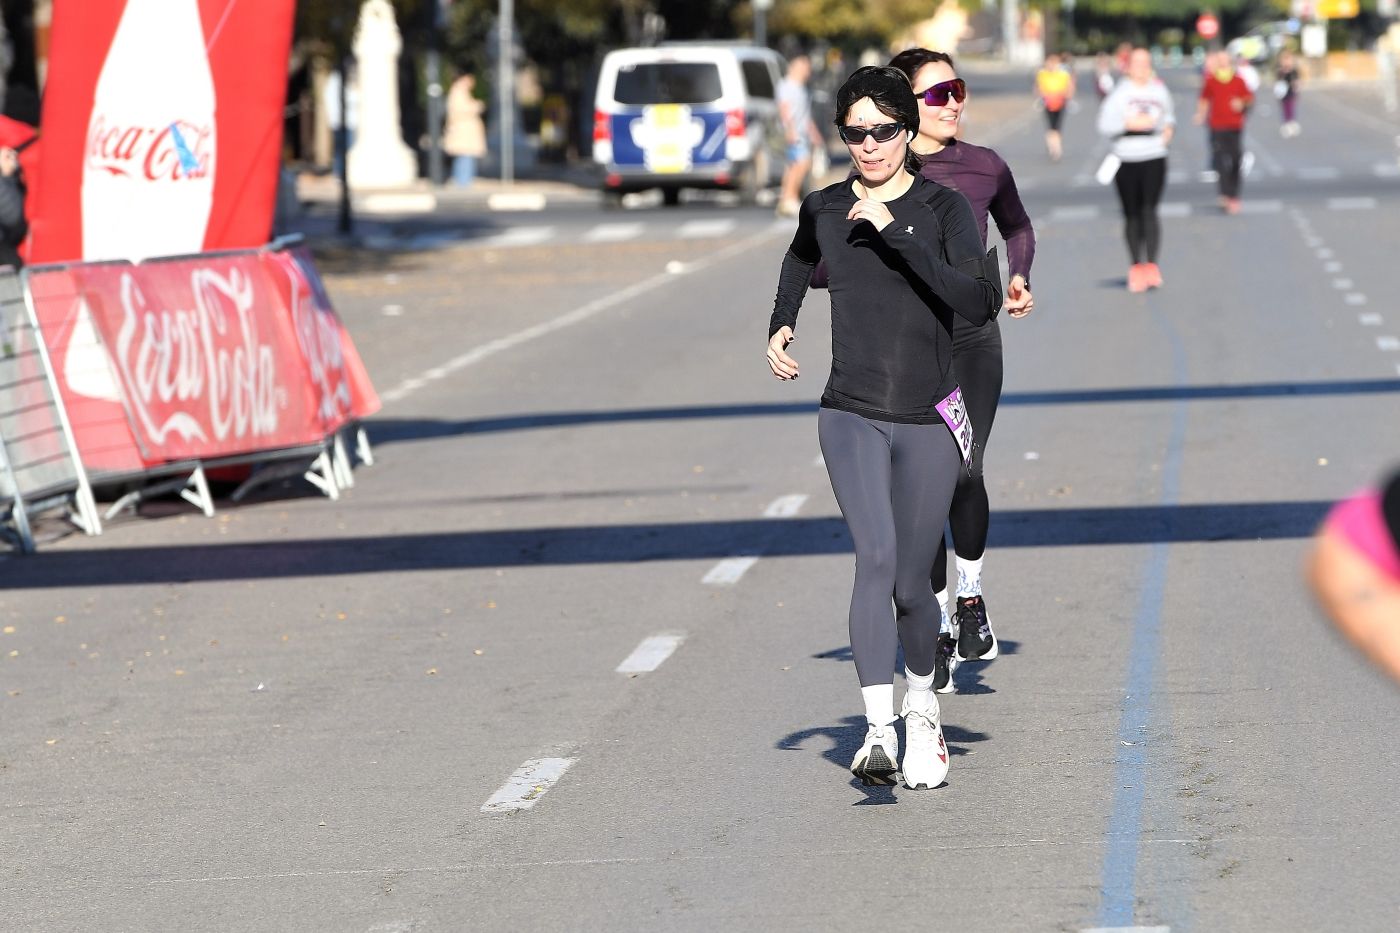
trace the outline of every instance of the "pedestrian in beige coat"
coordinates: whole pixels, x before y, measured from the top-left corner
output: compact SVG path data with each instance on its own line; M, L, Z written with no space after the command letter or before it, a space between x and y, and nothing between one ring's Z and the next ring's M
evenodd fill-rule
M458 187L469 187L474 181L478 159L486 154L486 135L483 117L485 103L474 97L475 77L470 74L463 74L454 81L448 92L446 106L446 121L443 145L444 151L453 157L453 180Z

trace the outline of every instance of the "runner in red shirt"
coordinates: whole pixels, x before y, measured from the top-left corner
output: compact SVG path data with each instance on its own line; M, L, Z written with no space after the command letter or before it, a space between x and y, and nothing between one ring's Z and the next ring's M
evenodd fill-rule
M1209 127L1213 167L1217 174L1221 205L1228 214L1237 214L1240 209L1241 165L1243 155L1242 138L1245 118L1255 99L1242 77L1235 71L1226 52L1218 50L1207 58L1206 69L1195 117L1196 124L1204 123Z

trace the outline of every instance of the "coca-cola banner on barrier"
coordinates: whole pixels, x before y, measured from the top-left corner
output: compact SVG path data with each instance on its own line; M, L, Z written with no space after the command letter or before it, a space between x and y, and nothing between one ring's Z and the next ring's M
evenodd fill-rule
M55 0L42 119L42 159L30 189L30 262L145 258L260 245L269 240L276 192L294 0Z
M26 270L31 293L71 419L81 462L94 473L119 471L134 458L139 468L177 460L208 460L318 443L351 421L375 413L380 405L355 348L329 301L308 255L252 250L133 264L121 262Z

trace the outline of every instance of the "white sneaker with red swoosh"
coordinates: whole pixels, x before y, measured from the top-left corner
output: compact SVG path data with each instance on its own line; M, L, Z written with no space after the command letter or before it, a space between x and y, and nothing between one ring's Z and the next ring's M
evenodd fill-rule
M937 701L930 693L931 703L926 709L914 709L910 707L908 694L906 694L901 714L905 721L905 749L902 765L905 786L911 789L933 789L944 783L949 767L949 757L941 726L940 708Z

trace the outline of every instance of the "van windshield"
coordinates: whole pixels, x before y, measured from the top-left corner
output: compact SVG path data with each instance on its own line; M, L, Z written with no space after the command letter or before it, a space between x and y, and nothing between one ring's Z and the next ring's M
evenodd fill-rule
M722 96L719 68L715 63L697 62L657 62L625 65L619 69L616 80L614 98L620 104L638 106L658 104L693 104L711 102Z

